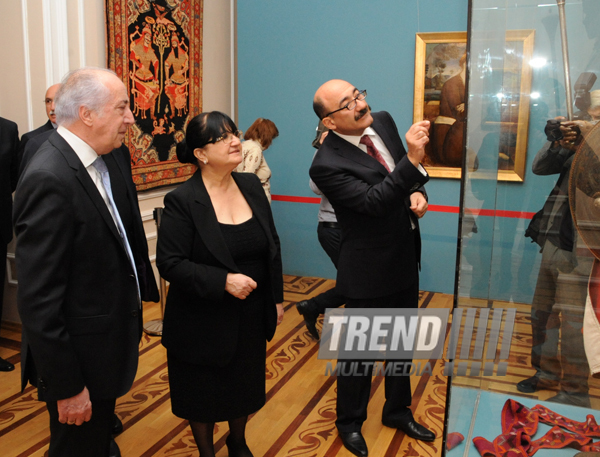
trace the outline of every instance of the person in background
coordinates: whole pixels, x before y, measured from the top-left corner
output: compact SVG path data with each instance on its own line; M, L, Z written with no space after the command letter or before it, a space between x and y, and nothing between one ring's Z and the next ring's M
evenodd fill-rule
M13 237L12 218L12 209L13 203L12 194L16 187L17 183L18 158L17 153L19 146L18 128L16 123L0 117L0 219L1 223L0 244L0 323L2 315L3 296L6 270L7 247ZM0 357L0 371L10 371L14 370L14 365L8 361Z
M18 154L19 166L19 175L21 174L29 158L24 158L25 149L30 139L31 139L45 132L51 132L58 127L56 122L55 105L55 99L57 91L60 87L60 83L51 86L47 89L44 100L46 113L48 118L47 122L41 126L30 132L26 133L22 136Z
M318 218L319 219L317 232L319 242L337 269L341 232L334 210L326 196L325 196L311 179L309 185L312 191L321 197ZM337 293L334 287L313 298L296 303L296 307L298 311L303 317L308 331L311 336L317 340L320 338L316 326L316 322L319 315L325 313L326 308L336 308L342 306L345 302L344 297ZM317 134L315 139L312 144L317 150L328 135L329 131L320 120L317 130Z
M227 115L215 111L195 116L186 129L186 140L178 145L177 155L180 162L198 165L198 170L190 179L167 195L157 243L157 265L162 277L170 282L165 310L162 342L167 351L172 410L175 415L188 420L201 456L214 457L213 435L215 422L228 421L230 432L226 440L230 457L248 457L253 456L246 442L245 431L248 416L261 408L266 402L265 383L266 341L271 340L278 324L283 320L283 281L280 245L269 204L257 177L248 173L231 173L241 161L241 145L236 125Z
M240 172L254 173L258 176L269 202L271 202L270 182L271 172L264 157L264 152L271 144L274 139L279 135L279 131L273 122L268 119L258 118L254 122L245 133L244 138L245 140L242 144L242 161L235 171Z
M588 283L593 261L592 255L586 248L574 226L569 203L569 177L577 146L581 138L600 118L600 89L590 92L590 105L587 112L593 122L581 121L567 122L564 117L559 117L562 139L547 142L535 156L532 166L533 173L537 175L558 175L558 179L546 201L542 210L536 214L525 234L541 246L542 257L531 309L532 340L531 363L536 372L533 376L517 383L517 391L528 393L559 387L559 392L546 401L590 407L588 378L589 369L585 353L582 330Z

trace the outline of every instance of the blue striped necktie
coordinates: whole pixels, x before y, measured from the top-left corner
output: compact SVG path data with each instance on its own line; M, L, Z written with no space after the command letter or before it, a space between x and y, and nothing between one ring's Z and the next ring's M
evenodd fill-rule
M102 157L100 155L91 165L100 173L103 186L105 190L114 215L114 221L117 227L123 245L125 249L135 275L138 288L138 299L139 297L139 281L133 255L128 240L126 231L123 224L114 200L111 188L110 177L107 167Z

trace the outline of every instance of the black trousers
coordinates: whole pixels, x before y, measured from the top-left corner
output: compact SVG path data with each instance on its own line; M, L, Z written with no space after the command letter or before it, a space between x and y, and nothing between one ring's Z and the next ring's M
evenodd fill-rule
M341 235L341 228L328 227L320 223L317 230L318 239L322 247L332 261L336 268L338 263ZM309 300L316 306L316 308L319 314L324 314L326 308L336 308L342 306L346 301L344 297L337 293L334 287Z
M112 425L116 399L110 400L92 400L92 415L91 420L79 426L59 423L58 418L57 402L47 402L47 406L50 417L50 428L51 436L48 457L108 457L110 448Z
M354 362L358 363L357 373L367 373L361 376L345 375L339 371L337 377L337 415L336 426L340 432L359 432L367 416L367 408L370 395L373 364L365 365L364 361L338 360L339 363L345 362L346 366ZM408 414L412 414L408 408L411 404L412 398L409 376L403 376L385 375L385 402L381 417L387 421L396 422L406 420ZM418 304L418 280L414 285L393 295L372 299L348 299L345 308L416 308Z
M571 393L588 393L589 367L585 353L582 330L589 277L593 261L592 257L576 256L576 253L563 250L546 241L542 253L542 258L531 310L532 338L531 362L541 378L560 381L561 390Z
M0 279L1 277L0 284L0 323L2 318L3 300L3 295L5 280L6 273L7 251L7 245L0 241Z

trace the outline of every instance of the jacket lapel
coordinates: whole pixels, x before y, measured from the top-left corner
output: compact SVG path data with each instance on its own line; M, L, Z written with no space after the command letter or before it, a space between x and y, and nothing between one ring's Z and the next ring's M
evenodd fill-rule
M194 200L191 204L191 214L197 230L207 248L215 258L231 271L238 272L239 270L233 259L222 235L210 198L202 180L200 171L198 171L189 179L192 183L194 195Z
M93 204L101 215L114 237L121 243L121 239L116 226L104 201L86 169L75 152L59 133L53 133L47 141L54 145L65 158L70 167L74 170L75 175L88 195Z
M328 144L336 153L342 157L353 161L361 165L377 171L384 175L389 174L383 165L357 147L338 136L334 134L328 135L325 140ZM331 140L328 139L331 135Z

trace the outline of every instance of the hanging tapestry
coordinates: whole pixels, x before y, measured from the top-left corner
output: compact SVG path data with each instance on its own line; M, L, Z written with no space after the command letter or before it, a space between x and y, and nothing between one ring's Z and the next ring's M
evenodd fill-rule
M183 182L193 174L195 166L178 163L175 152L175 144L183 140L186 126L190 119L201 112L202 102L202 0L106 0L107 44L108 67L116 72L126 85L130 98L130 105L136 122L129 130L124 142L130 150L133 178L137 191Z

